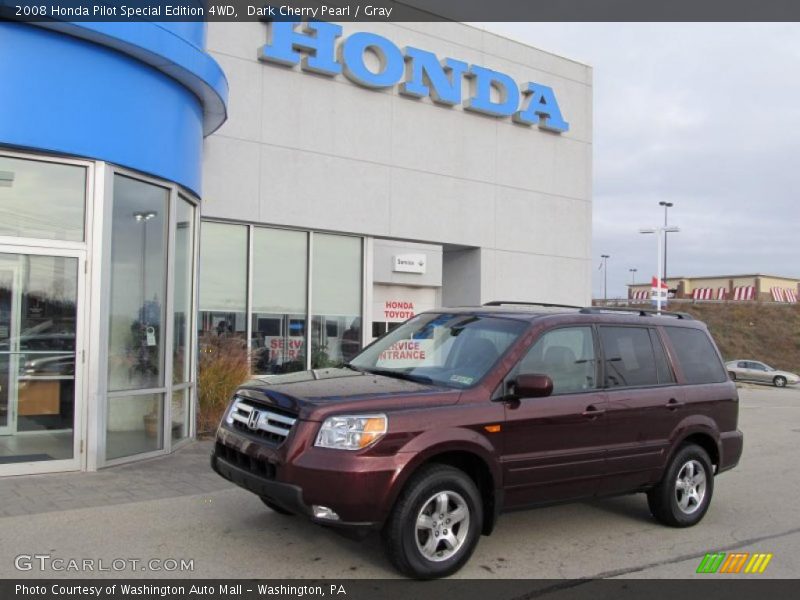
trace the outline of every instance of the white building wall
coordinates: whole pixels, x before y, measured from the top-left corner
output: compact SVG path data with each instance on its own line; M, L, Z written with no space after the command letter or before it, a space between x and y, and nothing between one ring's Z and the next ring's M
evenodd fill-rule
M377 91L362 88L342 76L332 78L257 61L258 49L268 41L266 23L210 23L208 27L208 48L228 75L230 86L229 121L205 142L203 216L353 233L444 245L444 304L464 304L494 299L586 303L590 301L592 74L589 67L459 23L344 23L344 37L360 29L384 36L401 48L408 45L507 73L518 82L534 81L553 87L570 132L556 134L498 119L399 95L396 89ZM480 248L459 257L447 251L454 246ZM465 82L463 98L470 95Z

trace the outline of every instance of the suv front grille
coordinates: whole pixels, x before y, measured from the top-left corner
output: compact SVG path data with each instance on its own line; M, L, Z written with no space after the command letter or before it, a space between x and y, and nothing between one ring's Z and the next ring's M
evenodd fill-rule
M234 465L266 479L274 479L276 471L275 465L265 460L260 460L252 457L217 441L215 451L216 456Z
M247 400L240 398L236 398L229 414L228 421L234 428L243 432L258 436L276 445L280 444L286 439L297 419L290 416Z

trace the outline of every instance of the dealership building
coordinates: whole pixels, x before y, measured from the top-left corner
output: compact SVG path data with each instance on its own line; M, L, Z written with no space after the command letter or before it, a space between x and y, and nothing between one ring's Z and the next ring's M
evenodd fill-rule
M229 344L248 350L251 373L265 375L340 365L367 343L416 313L440 306L477 304L492 300L586 304L590 302L592 70L587 66L460 23L63 23L29 24L0 21L0 312L0 476L63 470L90 470L171 452L195 436L199 353Z

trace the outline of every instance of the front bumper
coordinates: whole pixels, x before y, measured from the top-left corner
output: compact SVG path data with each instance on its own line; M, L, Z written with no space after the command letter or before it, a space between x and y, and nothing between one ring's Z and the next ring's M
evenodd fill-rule
M350 452L314 447L314 441L318 427L317 423L298 421L288 438L277 447L244 432L221 426L218 431L211 467L223 477L293 513L304 515L317 523L343 528L379 528L389 515L399 475L410 455L401 453L379 454L370 449L364 452ZM329 507L337 513L340 520L316 519L311 508L315 505Z
M318 524L339 529L344 533L348 533L355 537L360 538L366 535L371 531L379 528L380 524L372 522L359 522L325 519L319 519L314 517L312 508L303 502L303 489L297 486L271 480L253 473L249 470L233 464L227 460L219 456L214 452L211 456L211 466L214 471L224 478L241 487L263 498L292 513L304 516Z

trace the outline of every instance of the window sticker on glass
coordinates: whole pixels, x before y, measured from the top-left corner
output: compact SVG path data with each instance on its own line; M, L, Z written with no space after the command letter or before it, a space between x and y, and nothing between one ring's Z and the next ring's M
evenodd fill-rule
M455 374L450 377L450 381L456 383L467 386L472 384L474 377L459 375Z
M381 352L376 363L377 367L400 368L409 368L418 367L425 364L432 348L434 340L424 339L403 339L396 342Z

